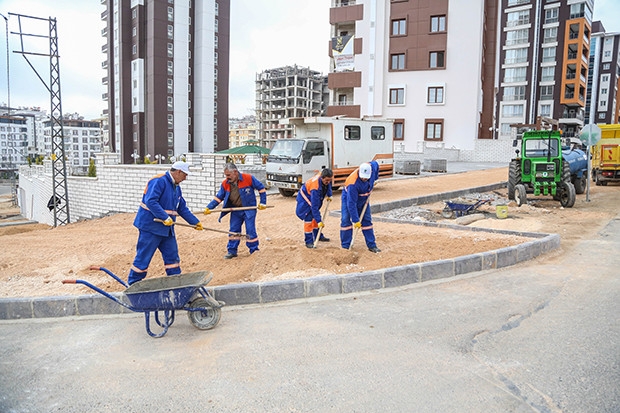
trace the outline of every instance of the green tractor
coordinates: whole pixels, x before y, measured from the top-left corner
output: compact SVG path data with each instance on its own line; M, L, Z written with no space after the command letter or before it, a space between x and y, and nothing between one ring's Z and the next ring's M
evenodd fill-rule
M555 200L559 200L562 206L568 208L574 205L576 197L575 187L571 181L570 167L567 161L563 160L560 131L526 131L520 139L514 141L513 146L517 147L520 140L520 149L516 149L516 158L512 159L509 166L509 177L507 186L509 199L515 200L518 206L527 204L527 192L531 193L535 196L545 195L552 196Z

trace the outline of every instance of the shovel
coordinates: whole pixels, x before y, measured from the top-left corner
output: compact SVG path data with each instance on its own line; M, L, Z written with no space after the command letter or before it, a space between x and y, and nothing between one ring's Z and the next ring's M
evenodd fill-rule
M214 232L225 233L231 236L242 238L244 237L247 238L247 235L240 233L231 232L227 231L203 227L203 230L212 231ZM193 225L175 222L175 225L180 226L190 227L195 229L195 226ZM153 221L163 223L164 221L160 219L156 218Z
M327 215L328 208L330 203L331 203L331 200L328 200L326 203L322 217L323 217L323 221L324 221ZM314 248L316 248L318 243L321 236L322 230L324 228L319 228L319 230L316 238L314 242Z
M357 233L359 232L359 228L356 228L353 233L352 236L351 242L349 248L350 251L353 247ZM363 218L366 210L369 203L369 198L368 196L366 203L365 203L360 215L360 223Z
M258 209L258 206L248 206L246 207L235 207L216 209L215 209L210 212L230 212L239 211L250 210L254 210ZM275 206L271 205L266 205L265 208L272 208Z

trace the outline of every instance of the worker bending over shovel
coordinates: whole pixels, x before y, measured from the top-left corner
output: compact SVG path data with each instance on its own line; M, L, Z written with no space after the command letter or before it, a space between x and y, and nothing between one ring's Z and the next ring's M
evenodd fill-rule
M342 248L350 249L354 241L354 228L356 232L361 228L363 234L369 251L376 253L381 252L377 246L372 224L371 209L369 203L369 198L379 173L379 165L375 160L369 163L363 163L353 172L348 176L342 189L341 202L341 222L340 235Z
M197 230L203 230L202 225L198 219L188 208L182 194L180 183L186 179L189 174L189 163L178 161L172 165L170 171L151 178L146 185L140 205L133 224L140 231L136 248L136 255L128 277L128 285L146 278L148 267L156 250L159 249L162 255L167 276L181 274L180 261L174 226L177 214L179 215Z
M236 165L232 163L227 163L224 168L225 177L215 197L204 210L204 214L210 214L215 207L223 201L223 207L226 211L221 212L218 222L221 222L222 217L230 212L229 233L241 233L242 223L246 227L246 244L251 254L259 250L259 239L256 230L255 222L257 209L261 210L266 209L266 191L263 184L251 174L240 173ZM238 236L230 235L227 247L227 253L223 258L228 259L236 258L240 240ZM260 197L260 202L256 208L256 189Z
M316 175L304 183L298 193L296 201L297 201L296 213L297 217L304 221L304 240L307 248L314 248L318 236L318 241L327 242L331 240L322 234L324 223L320 210L324 199L327 198L327 202L331 202L332 196L332 185L333 173L331 169L324 168L321 173Z

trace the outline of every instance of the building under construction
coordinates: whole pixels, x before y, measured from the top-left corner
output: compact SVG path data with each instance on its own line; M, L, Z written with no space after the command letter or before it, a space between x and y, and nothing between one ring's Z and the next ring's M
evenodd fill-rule
M329 96L329 91L327 87L327 77L316 71L294 65L268 70L258 74L256 80L256 101L257 137L260 141L261 145L270 148L277 139L292 137L292 125L279 125L279 119L294 117L307 117L323 115Z

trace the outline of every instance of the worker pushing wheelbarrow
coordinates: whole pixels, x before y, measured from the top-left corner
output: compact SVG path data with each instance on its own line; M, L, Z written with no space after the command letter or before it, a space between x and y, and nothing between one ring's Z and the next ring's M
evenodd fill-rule
M84 280L62 280L63 284L82 284L112 300L131 311L144 313L147 333L152 337L159 338L165 335L175 319L175 310L186 310L191 325L202 330L208 330L213 328L219 323L221 316L221 307L225 304L214 299L205 287L212 278L212 273L205 271L146 279L129 285L109 270L105 268L94 266L91 270L100 270L106 273L126 288L120 298L115 296ZM150 316L154 312L155 323L162 328L161 332L155 333L151 330Z

